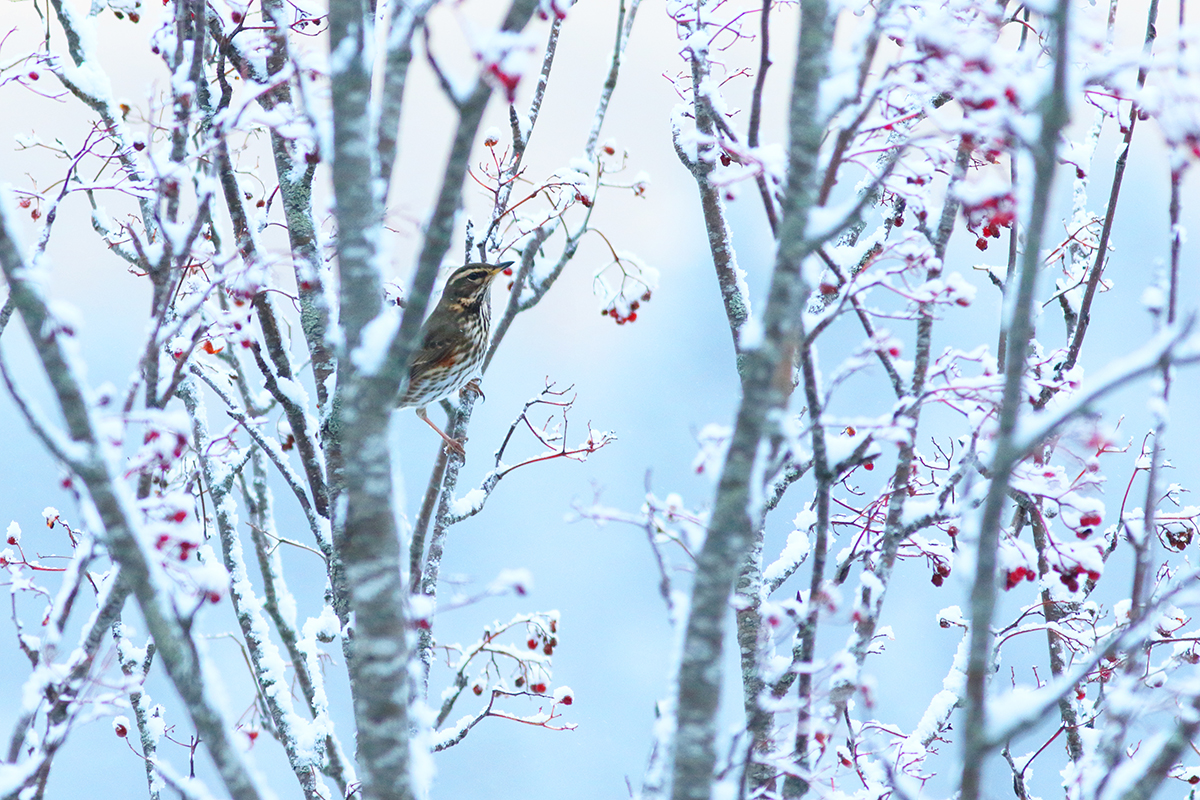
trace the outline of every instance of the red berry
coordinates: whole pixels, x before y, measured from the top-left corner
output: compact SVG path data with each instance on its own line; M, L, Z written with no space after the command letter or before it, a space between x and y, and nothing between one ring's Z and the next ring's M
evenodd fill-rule
M637 312L631 312L626 318L627 322L632 322L636 321L637 317Z
M507 267L503 270L503 274L506 276L511 276L513 275L513 271L511 267Z
M538 683L530 685L530 689L535 693L541 694L545 692L547 687L545 683Z
M528 648L532 650L537 649L538 643L536 639L530 638L527 642Z
M522 676L518 676L515 680L515 684L517 688L522 687L525 683L525 678Z
M171 518L174 522L179 523L183 522L187 517L187 512L183 510L178 510L173 514Z
M242 23L243 18L242 13L234 10L231 14L231 20L236 24Z
M1083 515L1080 520L1081 526L1092 527L1099 525L1102 520L1100 514L1091 511L1090 513Z
M934 585L939 587L943 585L944 577L937 573L933 573L931 580Z
M874 461L869 461L863 464L863 468L868 471L873 471L874 467Z
M837 286L828 282L824 282L819 285L819 290L821 294L826 296L834 294L837 292Z
M564 695L559 702L564 705L573 705L573 697L570 695Z
M543 648L543 653L548 656L553 655L553 646L548 642Z
M35 70L28 72L28 78L33 81L37 81L40 77L39 73Z
M128 734L128 730L125 725L117 722L114 726L114 731L117 736L121 738L125 738Z
M982 237L978 237L976 242L976 246L978 250L985 251L988 246L986 239Z
M480 684L475 684L472 688L473 693L477 696L481 695L483 692L483 688Z

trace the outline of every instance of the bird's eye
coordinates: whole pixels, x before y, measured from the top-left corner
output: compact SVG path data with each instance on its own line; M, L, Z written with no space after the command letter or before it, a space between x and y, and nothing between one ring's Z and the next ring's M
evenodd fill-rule
M488 272L485 270L476 270L469 274L471 280L476 281L480 281L488 276Z

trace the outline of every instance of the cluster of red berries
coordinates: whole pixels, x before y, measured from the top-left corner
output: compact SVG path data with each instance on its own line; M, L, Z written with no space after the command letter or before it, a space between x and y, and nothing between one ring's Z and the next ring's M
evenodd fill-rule
M1188 134L1185 138L1185 142L1190 148L1192 153L1196 158L1200 158L1200 136L1193 134Z
M174 550L173 555L181 562L186 562L198 547L196 543L185 540L176 539L168 534L159 534L156 540L155 546L160 552L164 552L170 549ZM173 542L177 543L174 548L167 548Z
M506 267L502 272L503 275L510 277L513 275L513 269L510 267ZM510 280L507 284L506 289L510 291L514 288L514 282Z
M240 334L239 345L248 350L252 345L249 331L242 333L243 329L250 325L250 310L246 307L251 303L258 292L258 287L240 287L226 289L227 294L233 306L239 309L245 309L245 316L240 319L234 319L230 324L234 331ZM211 353L215 352L205 347L205 351Z
M527 642L527 647L531 650L536 650L540 647L544 655L551 656L555 647L557 646L558 642L556 637L543 638L542 634L538 633L531 637Z
M556 20L561 20L565 18L567 14L567 10L573 4L573 0L550 0L550 3L541 3L537 12L539 19L544 21L549 20L552 14Z
M1033 581L1037 577L1035 571L1025 566L1021 566L1011 570L1007 571L1005 575L1005 591L1010 590L1019 584L1024 580Z
M516 89L521 79L521 74L518 72L509 72L501 68L500 62L493 62L488 64L485 70L485 74L493 80L504 90L507 102L510 104L514 102Z
M1000 228L1010 228L1016 217L1014 196L1010 193L990 198L972 206L964 206L964 215L966 216L968 229L974 231L979 228L979 234L975 246L982 251L988 248L987 238L1000 238Z
M1081 539L1087 539L1093 532L1095 527L1101 524L1102 518L1100 514L1096 512L1089 512L1081 516L1080 521L1080 528L1076 530L1076 536Z
M1079 591L1079 581L1080 577L1085 575L1090 580L1095 581L1100 578L1100 572L1093 570L1089 570L1082 565L1077 565L1069 568L1062 565L1054 565L1053 570L1060 573L1060 580L1071 592L1075 592Z
M19 206L24 209L29 209L32 204L32 198L25 197L18 201ZM39 208L35 207L30 210L30 217L36 221L41 217L41 212Z
M615 302L609 307L601 310L601 315L610 317L619 325L623 325L627 323L635 322L638 317L637 312L643 302L648 302L651 298L651 292L648 290L641 295L640 300L634 300L630 302L626 313L622 314Z
M175 442L171 452L174 458L180 458L186 447L188 442L187 438L181 433L175 433ZM143 444L149 444L161 438L162 432L152 429L146 432L143 440ZM160 460L164 460L161 454L160 452Z
M529 691L539 694L543 694L546 692L547 686L544 682L529 684ZM518 676L514 682L517 688L523 688L526 684L526 678L523 676Z
M944 579L950 575L951 571L949 564L941 561L938 561L933 575L931 580L934 585L939 587L943 585Z

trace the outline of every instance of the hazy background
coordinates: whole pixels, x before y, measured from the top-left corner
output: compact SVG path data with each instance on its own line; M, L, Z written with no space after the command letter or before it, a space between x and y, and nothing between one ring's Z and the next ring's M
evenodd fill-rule
M730 424L738 397L732 354L692 179L674 157L668 115L679 98L668 79L686 67L662 3L648 0L640 10L603 135L631 154L622 181L647 171L652 182L644 200L618 189L601 190L593 221L620 250L632 251L661 272L661 284L634 324L618 327L600 313L591 278L610 258L600 237L591 237L545 302L515 322L485 379L486 402L476 406L460 494L479 481L512 419L548 378L577 392L568 441L582 441L587 426L616 432L618 440L583 464L558 461L522 468L504 479L481 514L452 529L442 570L444 601L456 586L481 588L503 568L526 567L534 574L533 591L525 598L498 598L438 615L435 630L441 641L472 643L486 624L532 610L558 608L562 616L553 682L572 686L577 701L563 715L578 730L558 733L496 719L484 721L459 745L438 756L433 798L620 798L640 784L649 746L654 702L664 693L671 642L653 558L640 528L567 521L574 507L595 501L634 512L642 504L648 480L659 497L677 491L691 507L705 507L713 491L707 477L692 474L696 432L707 423ZM92 384L127 386L145 330L147 283L131 275L90 230L86 199L78 194L65 201L50 248L54 297L76 306L85 324L80 336ZM1152 327L1138 300L1167 256L1167 166L1152 122L1138 127L1113 237L1116 250L1106 273L1115 289L1099 296L1082 363L1097 366L1139 344ZM865 668L876 679L877 717L911 730L943 679L961 634L937 627L935 611L966 600L959 571L938 590L923 563L903 563L894 579L882 624L893 626L897 639ZM535 182L581 154L611 50L616 16L615 3L586 0L571 11L526 165ZM409 83L401 148L390 208L393 279L405 286L419 234L441 171L452 116L424 62L417 58ZM42 508L51 504L78 520L70 499L58 488L59 472L26 430L6 393L0 396L0 526L18 520L29 553L65 553L65 539L41 523ZM59 179L65 166L43 150L18 152L13 135L30 133L77 148L91 121L76 101L56 102L11 83L0 91L0 180L25 189ZM146 797L143 765L102 718L75 732L57 759L48 796L57 799L102 794L112 799ZM105 12L97 22L101 56L119 96L142 108L166 86L165 71L145 51L161 7L153 2L136 25ZM982 255L961 228L952 241L948 264L980 286L976 302L937 325L934 351L993 342L1000 295L970 266L1002 263L1007 238ZM761 304L774 249L755 191L730 204L739 262L748 272L754 300ZM1190 485L1200 473L1195 372L1184 372L1173 389L1169 455L1177 471L1165 479ZM393 430L409 516L414 516L440 440L408 411L394 415ZM234 718L250 708L244 661L234 642L218 634L236 627L227 601L202 618L210 652L227 674L228 711ZM1147 423L1143 386L1126 390L1109 405L1136 452L1111 458L1106 520L1113 519ZM795 22L794 8L777 13L763 139L780 141ZM29 665L16 647L12 622L3 621L0 635L0 737L10 732ZM319 613L324 574L317 556L293 549L283 552L290 586L300 602L300 618ZM42 26L29 2L8 2L0 13L0 34L16 29L0 51L5 66L35 44ZM879 414L893 403L885 377L876 370L847 383L832 411ZM5 353L27 392L44 401L48 394L19 324L4 335ZM251 754L282 796L299 796L280 749L261 736ZM827 372L864 338L853 319L842 319L822 338L821 362ZM344 670L335 648L328 686L345 746L354 744ZM146 688L185 740L191 731L181 705L156 666ZM769 525L767 559L771 561L810 487L795 486ZM1038 636L1007 651L1002 671L1014 666L1019 680L1031 682L1030 664L1045 665L1045 640ZM1117 138L1110 126L1097 149L1093 209L1107 196ZM437 46L463 53L463 24L455 13L443 12L432 19ZM307 541L307 533L287 493L276 489L281 533ZM1181 309L1196 308L1195 244L1185 247ZM1062 317L1052 305L1038 328L1046 347L1062 344ZM1140 4L1123 9L1118 31L1136 41L1145 25ZM487 198L467 181L468 211L479 225L486 220ZM1062 201L1047 236L1061 236L1070 177L1065 171L1057 189ZM1184 195L1185 227L1197 228L1195 170ZM1058 777L1038 761L1036 789L1053 796ZM494 97L486 123L506 130L506 108ZM849 628L822 630L822 649L841 646ZM735 724L741 687L729 686L726 719ZM186 749L163 742L159 753L185 766ZM750 77L728 84L735 106L751 88ZM994 797L1009 796L1009 776L993 770ZM451 719L476 710L475 697L464 697ZM891 329L911 346L912 325L894 322ZM463 7L479 25L497 10ZM47 72L33 88L53 94L57 83ZM505 460L539 451L524 439ZM273 167L264 159L256 174L273 187ZM1033 751L1045 740L1030 736L1013 753ZM447 678L444 670L430 685L433 704ZM1075 136L1091 122L1090 109L1080 111ZM144 632L131 603L124 619ZM512 703L507 709L527 715L537 706ZM940 778L929 786L934 795L950 792ZM1005 595L1005 616L1023 597ZM1175 19L1175 3L1167 2L1161 18ZM526 102L532 79L521 86L519 106ZM219 408L209 405L214 427L222 423ZM547 25L533 25L540 48ZM22 615L32 627L40 611ZM51 26L56 50L62 34Z

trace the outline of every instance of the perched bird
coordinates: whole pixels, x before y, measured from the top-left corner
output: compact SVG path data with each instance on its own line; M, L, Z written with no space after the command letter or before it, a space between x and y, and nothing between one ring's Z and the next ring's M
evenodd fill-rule
M494 265L483 263L471 263L457 269L451 275L435 308L422 326L419 345L411 360L408 384L398 403L398 408L415 407L417 415L439 434L450 449L461 455L465 452L461 443L450 437L428 418L425 408L428 404L453 396L468 384L484 360L489 342L490 302L488 291L495 276L511 265L511 261Z

